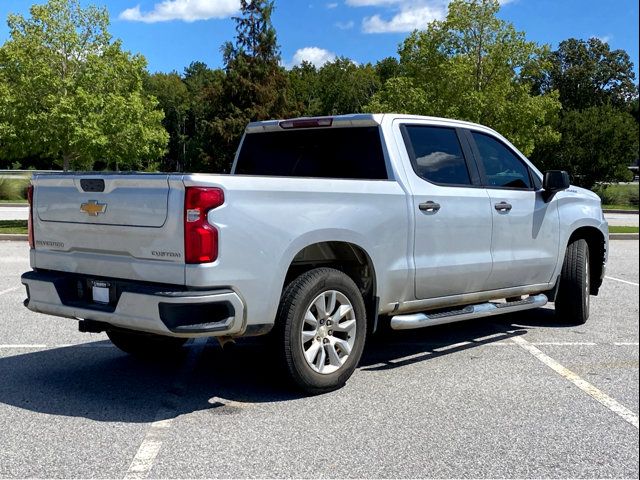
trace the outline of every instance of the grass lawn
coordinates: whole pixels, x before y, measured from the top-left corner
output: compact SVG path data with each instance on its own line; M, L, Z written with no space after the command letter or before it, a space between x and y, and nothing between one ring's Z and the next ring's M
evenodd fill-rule
M26 220L0 220L0 234L24 234L28 233Z
M602 206L603 210L622 210L633 211L637 212L638 211L638 207L637 206L633 206L621 204L603 204Z
M639 233L639 227L635 226L610 226L609 228L609 232L612 233Z

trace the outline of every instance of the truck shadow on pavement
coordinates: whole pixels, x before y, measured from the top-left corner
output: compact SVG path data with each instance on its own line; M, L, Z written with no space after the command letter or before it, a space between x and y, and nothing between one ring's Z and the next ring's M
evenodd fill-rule
M196 347L186 348L183 356L159 361L141 361L122 353L107 341L101 341L0 357L0 403L43 414L82 417L98 421L144 423L202 410L218 414L240 413L245 406L301 399L302 395L286 386L276 368L265 343L255 339L247 339L228 349L222 349L211 341L199 349L186 371L185 366ZM562 326L554 323L553 312L545 309L513 315L403 332L390 331L369 341L356 375L366 375L368 371L396 368L496 342L508 341L510 337L526 334L528 328Z

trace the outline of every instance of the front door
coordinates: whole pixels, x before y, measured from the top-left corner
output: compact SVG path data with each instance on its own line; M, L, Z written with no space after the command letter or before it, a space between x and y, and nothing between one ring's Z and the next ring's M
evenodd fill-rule
M490 201L493 220L493 236L491 248L493 259L493 269L486 285L486 290L541 284L550 282L558 258L559 240L559 215L556 201L545 202L541 192L539 180L522 159L509 147L498 138L481 132L470 132L471 142Z

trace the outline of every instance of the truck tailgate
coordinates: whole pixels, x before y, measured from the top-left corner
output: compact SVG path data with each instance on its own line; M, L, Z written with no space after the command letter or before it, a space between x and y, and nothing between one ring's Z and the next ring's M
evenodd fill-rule
M184 189L181 175L151 174L58 174L54 175L38 175L34 177L33 217L35 249L32 253L32 264L34 268L165 283L184 284L184 264L183 215Z

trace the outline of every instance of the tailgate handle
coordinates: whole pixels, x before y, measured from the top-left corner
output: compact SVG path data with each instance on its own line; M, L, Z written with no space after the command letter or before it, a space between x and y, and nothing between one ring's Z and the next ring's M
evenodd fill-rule
M84 192L103 192L105 188L105 184L103 179L81 179L80 182L81 187Z

